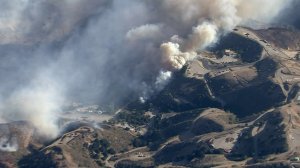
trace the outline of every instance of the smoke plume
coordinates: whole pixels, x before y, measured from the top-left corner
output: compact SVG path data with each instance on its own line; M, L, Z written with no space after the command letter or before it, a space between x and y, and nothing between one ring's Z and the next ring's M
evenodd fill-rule
M58 133L57 116L61 111L61 106L67 101L79 101L85 103L94 103L102 105L117 104L122 104L126 99L139 98L144 102L150 96L163 88L170 79L173 71L179 70L189 61L197 57L199 51L217 42L220 37L229 32L237 25L244 24L249 20L255 20L266 23L278 21L277 17L291 4L292 0L170 0L48 0L0 0L0 78L2 82L0 89L0 118L4 120L29 120L47 136L53 137Z
M18 150L19 146L18 144L17 137L11 134L9 127L6 125L1 125L0 123L1 128L0 139L0 151L10 152L14 152Z

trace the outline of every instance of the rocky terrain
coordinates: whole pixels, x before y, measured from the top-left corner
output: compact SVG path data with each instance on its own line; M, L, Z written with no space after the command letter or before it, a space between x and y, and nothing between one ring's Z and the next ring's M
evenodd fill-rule
M238 26L232 33L226 36L215 46L200 54L197 59L187 64L185 68L175 74L169 84L159 93L144 103L137 101L131 101L124 107L120 108L114 116L103 115L96 106L78 108L73 112L69 112L61 116L61 125L66 125L65 129L60 136L49 141L42 138L31 124L24 121L0 124L0 167L115 167L120 168L181 167L300 167L299 159L300 155L300 94L299 87L300 78L299 43L299 30L281 29L274 28L263 30L254 30Z

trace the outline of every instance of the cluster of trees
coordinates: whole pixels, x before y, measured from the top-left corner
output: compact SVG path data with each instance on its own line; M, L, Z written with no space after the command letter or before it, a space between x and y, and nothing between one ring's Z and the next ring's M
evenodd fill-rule
M114 154L116 153L114 149L112 148L111 147L109 142L105 139L95 139L88 147L90 154L90 156L94 159L98 159L105 160L108 156L110 154Z
M51 153L47 154L47 155L42 152L35 150L37 151L34 151L30 154L26 156L23 157L18 163L18 167L21 168L36 168L40 167L55 168L57 167L57 165L53 160Z
M258 165L252 166L247 166L250 168L289 168L291 167L289 163L283 162L278 162L274 163L266 163Z
M117 115L114 120L116 120L118 122L125 123L125 122L129 124L129 125L136 126L140 126L148 124L150 121L150 117L145 115L144 116L144 111L141 111L138 110L134 111L123 111L117 114Z
M190 162L195 158L199 159L203 158L206 154L223 154L223 151L221 150L211 148L206 142L183 142L181 143L168 145L158 152L154 157L156 162L160 163L177 162Z
M162 128L161 125L161 115L156 115L158 116L153 117L149 126L148 130L146 134L138 137L133 140L132 143L133 146L136 147L148 146L150 149L151 150L156 150L165 139L165 138L160 129Z

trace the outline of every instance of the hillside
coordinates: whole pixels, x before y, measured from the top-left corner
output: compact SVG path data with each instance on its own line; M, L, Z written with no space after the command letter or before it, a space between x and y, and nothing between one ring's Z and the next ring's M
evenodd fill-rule
M202 53L196 60L188 62L182 70L175 73L169 83L158 93L149 98L146 102L130 99L126 105L118 110L115 115L111 116L103 112L104 111L99 105L75 105L69 108L67 112L60 116L60 122L64 129L58 137L50 140L42 138L30 122L24 121L0 124L0 167L33 167L89 167L146 168L159 167L164 168L209 167L288 167L292 165L296 167L300 163L297 159L300 155L300 130L299 81L300 70L297 68L300 64L299 60L284 54L287 50L285 40L287 41L290 50L297 50L297 42L290 40L292 32L283 33L281 29L271 29L255 31L246 28L238 27L235 32L222 39L218 46ZM227 62L223 59L228 52L233 54L234 59ZM279 36L271 39L267 39L271 31ZM253 47L257 49L254 53L248 53ZM280 42L279 38L285 39Z

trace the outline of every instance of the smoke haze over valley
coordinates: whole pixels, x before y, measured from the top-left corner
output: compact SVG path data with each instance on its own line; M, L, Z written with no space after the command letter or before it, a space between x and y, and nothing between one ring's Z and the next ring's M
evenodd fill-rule
M289 25L299 27L299 12L294 8L300 4L298 0L138 0L0 0L0 77L1 81L0 90L0 121L27 120L31 121L45 136L54 137L60 132L57 123L57 117L62 111L63 105L67 102L82 102L92 104L111 105L109 104L120 105L129 99L140 99L142 103L164 88L172 78L172 73L182 69L187 62L196 58L199 52L217 43L219 39L228 33L238 25L246 25L253 21L266 24Z

